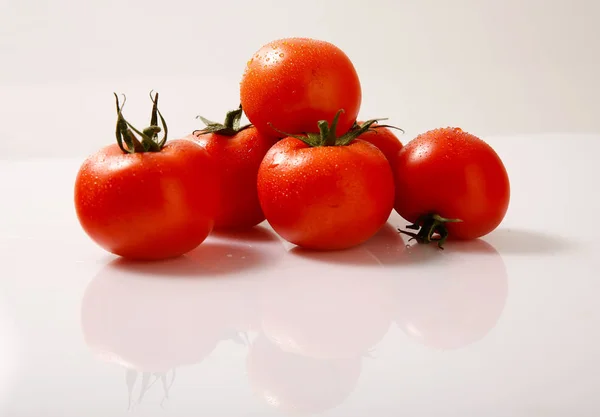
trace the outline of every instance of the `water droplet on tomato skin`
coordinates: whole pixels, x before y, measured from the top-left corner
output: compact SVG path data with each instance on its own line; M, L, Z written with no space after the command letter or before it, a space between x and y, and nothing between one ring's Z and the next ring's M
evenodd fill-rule
M279 56L281 58L285 57L284 56L284 53L280 53Z

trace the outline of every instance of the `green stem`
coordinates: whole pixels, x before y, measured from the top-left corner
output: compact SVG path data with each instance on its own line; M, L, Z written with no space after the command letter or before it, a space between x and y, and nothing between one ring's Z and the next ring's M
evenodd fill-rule
M344 111L342 108L336 113L330 125L325 119L318 122L319 133L307 132L303 134L291 134L278 129L269 122L269 126L279 133L288 137L292 137L302 141L311 147L328 146L343 146L347 145L364 133L370 130L371 125L381 120L387 119L375 119L369 120L360 125L355 122L352 128L347 132L341 136L336 136L336 130L339 118Z
M378 124L374 126L371 126L369 130L377 132L376 131L377 129L382 128L386 128L399 130L400 132L405 133L403 129L396 126L384 124ZM356 120L352 128L352 129L356 129L360 128L360 126ZM377 119L380 120L385 120L383 119Z
M335 146L337 137L336 136L336 131L340 115L345 111L341 108L336 114L333 119L330 127L328 126L326 121L320 121L319 126L322 133L323 142L323 146ZM325 131L327 135L323 135L322 125L324 125L328 128Z
M226 115L224 123L224 126L231 129L236 131L239 130L241 117L243 113L241 104L239 108L232 111L229 111Z
M335 134L332 135L329 126L328 121L322 120L318 122L320 134L320 138L321 146L335 146Z
M417 233L402 230L398 229L399 232L409 236L420 244L428 244L432 242L437 242L439 248L444 250L443 246L449 235L448 231L446 227L446 223L451 223L462 222L462 219L448 219L440 216L434 213L430 213L421 217L413 224L407 226L408 229L417 230Z
M158 100L158 92L154 97L153 99L152 94L152 89L149 94L150 98L153 103L153 107L152 108L150 126L157 126L157 122Z
M251 124L241 126L241 118L244 112L241 105L236 109L228 112L225 117L224 123L218 123L207 119L199 115L196 118L201 120L206 126L203 129L194 131L193 134L200 135L210 133L214 133L225 136L234 136L238 133L252 126Z
M150 91L150 97L153 103L151 118L151 125L140 131L132 125L123 117L122 110L126 101L126 97L124 96L123 104L119 104L119 99L116 93L114 93L118 118L117 117L116 129L115 133L117 142L121 150L126 153L160 152L167 140L168 130L166 122L158 107L158 93L153 97ZM157 134L164 132L163 138L159 139ZM158 124L159 117L162 125L162 129ZM136 134L140 136L141 140L136 137Z

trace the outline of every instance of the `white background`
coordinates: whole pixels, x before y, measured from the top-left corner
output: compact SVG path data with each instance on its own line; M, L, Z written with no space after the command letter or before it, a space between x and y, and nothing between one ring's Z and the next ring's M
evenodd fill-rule
M0 0L0 357L0 417L91 416L282 416L265 387L279 389L280 404L314 406L330 400L320 416L515 417L595 417L600 415L600 309L598 305L600 260L595 218L600 210L598 189L600 140L600 2L594 0L416 1L149 1ZM73 182L83 157L114 141L115 112L112 91L128 94L127 119L144 126L150 113L149 89L161 92L161 105L174 139L198 127L197 113L216 120L238 105L238 84L246 62L261 45L275 38L304 35L331 41L343 49L355 63L363 85L363 117L386 117L406 130L403 143L426 129L455 124L486 139L503 159L511 180L511 205L501 226L482 240L437 251L434 247L406 247L396 229L407 224L394 213L382 233L364 246L340 253L299 256L276 238L259 240L211 237L189 257L157 266L120 264L87 237L77 222L73 205ZM269 337L343 349L370 344L359 375L326 379L298 357L273 354L252 377L247 370L253 348L222 340L209 356L189 358L189 353L211 341L210 325L227 314L253 323L249 338ZM149 365L142 360L154 352L154 360L178 369L178 377L165 406L159 383L128 413L127 366L142 374ZM279 280L283 275L302 303L281 303L264 313L258 300L287 300L291 291ZM186 311L195 298L206 301L214 290L219 315L199 302L200 315ZM280 367L293 369L287 375L265 382ZM155 349L169 342L172 333L178 335L172 351ZM103 317L114 310L112 326L105 330ZM311 307L314 303L327 311L322 317ZM342 381L357 384L351 391Z
M162 93L161 105L174 137L185 135L200 125L194 118L198 113L217 120L238 104L238 84L246 62L261 45L273 39L292 36L315 37L335 43L349 55L358 70L363 86L363 117L389 117L391 122L406 129L405 141L424 130L445 125L458 125L481 136L549 132L600 132L600 24L600 2L592 0L453 0L381 0L359 1L306 0L156 1L0 0L0 117L3 124L0 158L32 156L84 156L113 141L114 109L112 91L128 94L127 117L135 124L145 124L149 112L147 94L152 88Z

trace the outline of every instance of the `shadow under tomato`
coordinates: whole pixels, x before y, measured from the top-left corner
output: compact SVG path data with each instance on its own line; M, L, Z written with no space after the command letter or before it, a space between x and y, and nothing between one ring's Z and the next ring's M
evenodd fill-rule
M355 266L363 266L368 267L379 266L379 261L362 246L355 247L341 250L329 251L320 251L299 247L294 247L288 251L290 254L309 260L323 262L331 264L345 264Z
M373 237L360 245L348 249L332 251L321 251L303 248L298 246L292 248L289 252L293 255L316 261L369 267L376 266L381 266L392 262L396 263L396 258L395 254L404 246L404 241L390 224L386 223Z
M377 258L380 264L384 266L397 266L434 261L438 255L440 249L435 245L419 245L414 242L410 241L410 237L404 235L399 232L397 227L388 222L373 238L365 243L364 247Z
M211 233L212 237L220 239L233 240L239 240L251 243L261 243L278 242L279 240L277 236L269 229L259 224L251 228L235 230L216 230Z
M297 247L292 248L290 251L294 255L317 261L326 262L332 264L336 263L349 265L370 267L375 266L383 267L390 266L397 266L411 263L428 261L430 258L434 258L439 250L435 245L428 245L407 251L407 239L399 233L397 229L391 223L387 222L371 239L358 246L344 250L336 251L318 251Z
M571 250L575 247L574 242L570 241L566 238L546 233L543 233L531 230L502 228L504 229L498 229L483 237L483 239L493 245L499 253L528 255L529 254L554 254Z
M119 258L109 264L114 268L132 271L142 274L165 276L183 276L194 277L218 275L233 275L264 266L272 259L265 251L245 245L227 243L220 243L207 241L192 251L177 258L160 261L147 262L130 260L123 258Z

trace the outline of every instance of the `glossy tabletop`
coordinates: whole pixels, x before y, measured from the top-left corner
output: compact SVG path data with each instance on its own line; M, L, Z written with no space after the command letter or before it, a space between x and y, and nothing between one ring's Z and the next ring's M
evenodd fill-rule
M165 263L136 263L119 260L96 246L79 227L73 208L73 181L82 158L0 160L0 256L0 415L10 417L51 416L272 416L295 415L350 416L475 417L591 417L600 415L600 251L597 222L600 205L599 135L546 134L486 138L504 161L511 180L512 193L509 210L501 227L481 240L462 243L448 242L444 251L410 242L396 231L408 223L393 213L385 227L369 242L348 251L321 253L300 250L280 240L265 222L249 232L233 235L215 234L189 255Z

